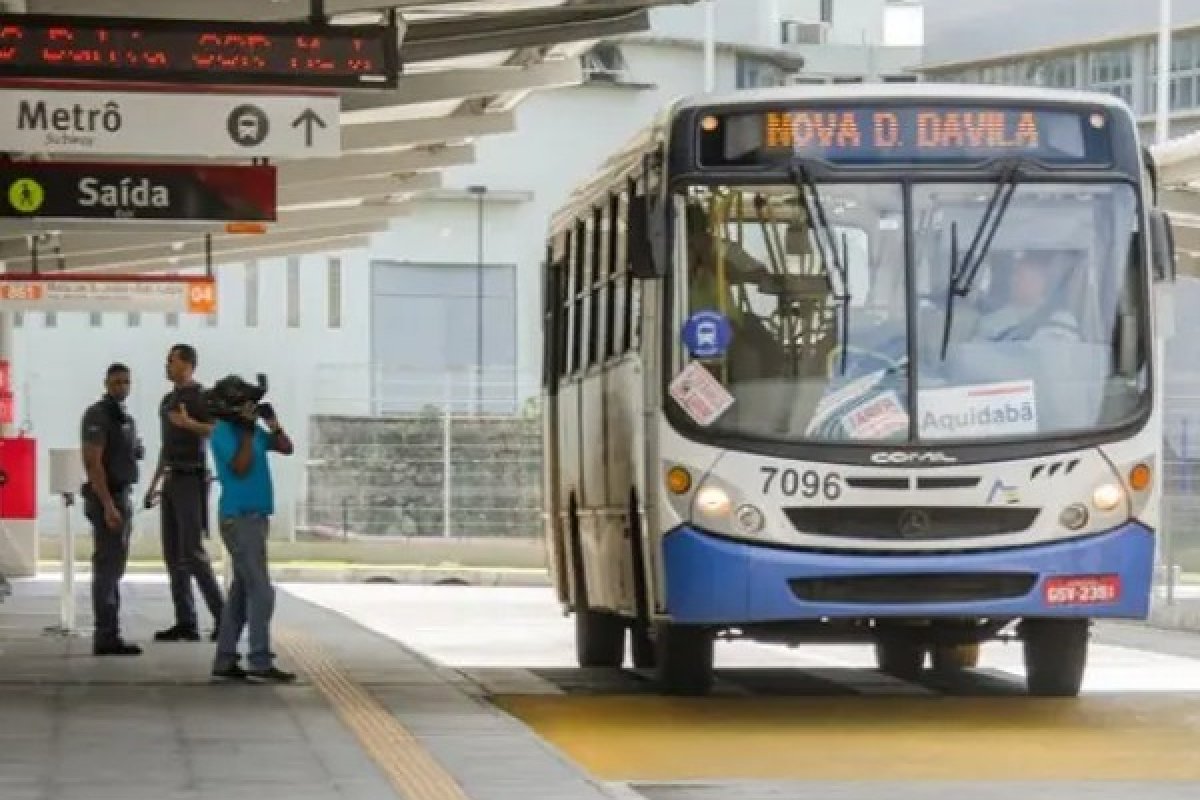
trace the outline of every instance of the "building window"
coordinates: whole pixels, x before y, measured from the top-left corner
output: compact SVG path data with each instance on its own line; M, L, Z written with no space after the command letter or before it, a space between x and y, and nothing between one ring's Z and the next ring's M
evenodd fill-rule
M821 0L820 7L820 18L821 22L831 25L833 24L833 0Z
M300 319L299 297L300 293L300 276L299 271L301 259L297 256L288 256L286 267L286 318L288 327L299 327Z
M16 327L22 327L24 322L24 312L18 312L13 312L13 325Z
M103 312L91 312L89 315L89 323L90 327L97 328L101 327L103 323Z
M245 266L245 326L250 327L256 327L258 323L259 299L259 270L257 261L250 261Z
M141 313L136 311L132 311L127 313L127 323L128 327L138 327L141 323Z
M1189 110L1200 107L1200 36L1193 34L1175 37L1172 42L1169 86L1169 106L1170 111ZM1149 42L1146 47L1146 113L1154 113L1157 109L1157 91L1158 65L1157 42Z
M327 323L329 328L340 328L342 323L342 260L337 257L330 257L327 263Z
M57 312L53 311L44 312L44 327L49 328L57 327Z
M180 316L178 312L167 312L165 315L165 325L168 327L175 328L179 326Z
M782 68L771 62L744 56L738 56L736 70L736 83L738 89L769 88L783 86L788 83L788 75Z
M1132 53L1129 45L1105 50L1090 51L1087 56L1087 89L1108 92L1128 103L1132 103L1133 72Z

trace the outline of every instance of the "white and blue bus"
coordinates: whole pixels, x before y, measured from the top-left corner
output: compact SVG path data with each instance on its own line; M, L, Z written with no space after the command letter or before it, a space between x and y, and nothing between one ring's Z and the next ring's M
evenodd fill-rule
M1033 89L912 84L764 90L679 101L573 194L551 221L545 275L545 530L559 600L575 617L578 661L583 666L622 666L628 646L635 667L656 667L663 691L697 695L712 687L714 640L730 636L779 643L846 641L873 643L880 670L902 679L974 666L981 641L1020 638L1031 694L1073 696L1081 689L1092 619L1146 617L1154 572L1162 466L1162 363L1158 360L1157 287L1175 276L1169 219L1154 207L1153 166L1127 107L1108 95Z

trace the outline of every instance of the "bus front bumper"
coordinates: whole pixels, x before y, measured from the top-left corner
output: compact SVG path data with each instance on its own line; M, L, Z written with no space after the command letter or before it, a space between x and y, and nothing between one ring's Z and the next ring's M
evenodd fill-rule
M845 555L791 550L717 537L686 525L669 532L663 539L667 613L675 623L729 625L823 619L957 617L1021 618L1030 617L1147 618L1149 607L1155 547L1153 531L1138 522L1130 522L1112 530L1080 539L997 551L930 555Z

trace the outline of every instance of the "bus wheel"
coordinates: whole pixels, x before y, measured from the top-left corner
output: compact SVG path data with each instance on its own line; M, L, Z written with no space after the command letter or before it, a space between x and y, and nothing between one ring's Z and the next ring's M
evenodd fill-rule
M656 667L656 646L647 626L640 621L635 620L629 627L632 660L634 668L647 669Z
M927 652L925 646L900 636L885 636L876 639L875 650L878 667L883 673L901 680L914 681L920 678L924 667Z
M617 614L591 610L589 601L583 559L582 535L578 520L574 497L571 498L570 521L572 540L572 569L574 577L574 608L577 663L582 667L621 667L624 660L625 638L625 623Z
M574 612L577 661L580 667L621 667L624 659L625 637L625 624L622 618L614 614L586 609L579 609Z
M949 645L938 645L932 651L932 661L933 669L939 673L952 673L974 668L978 666L980 655L980 644Z
M1035 696L1052 697L1076 697L1081 689L1087 657L1090 621L1085 619L1064 619L1058 620L1037 619L1024 621L1021 626L1028 693Z
M658 681L662 690L668 694L695 696L708 694L713 682L714 639L711 632L701 627L656 622L655 637Z

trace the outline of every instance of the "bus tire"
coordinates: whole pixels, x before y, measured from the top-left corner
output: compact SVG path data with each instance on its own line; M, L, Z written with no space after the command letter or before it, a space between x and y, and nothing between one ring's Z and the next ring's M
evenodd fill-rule
M1086 665L1090 630L1090 619L1036 619L1024 621L1021 626L1021 632L1029 695L1045 697L1076 697L1081 689Z
M570 507L571 560L575 591L573 599L577 664L581 667L621 667L624 661L625 639L625 623L617 614L592 610L589 603L583 559L582 535L575 504L575 500L572 495Z
M656 653L656 644L647 626L640 621L636 620L631 623L629 630L632 661L635 668L642 669L654 668L657 662Z
M622 618L614 614L587 609L575 611L575 631L577 662L580 667L620 668L623 664L625 644L625 625Z
M972 644L950 645L940 645L933 648L932 653L932 664L934 671L943 674L950 674L977 667L979 663L980 653L980 644L974 643Z
M925 663L927 651L926 646L905 637L884 635L879 637L875 643L875 652L878 669L885 674L903 681L915 681L921 677Z
M664 623L656 623L655 638L658 682L662 691L667 694L689 696L700 696L709 693L713 683L714 638L710 631L702 627Z

